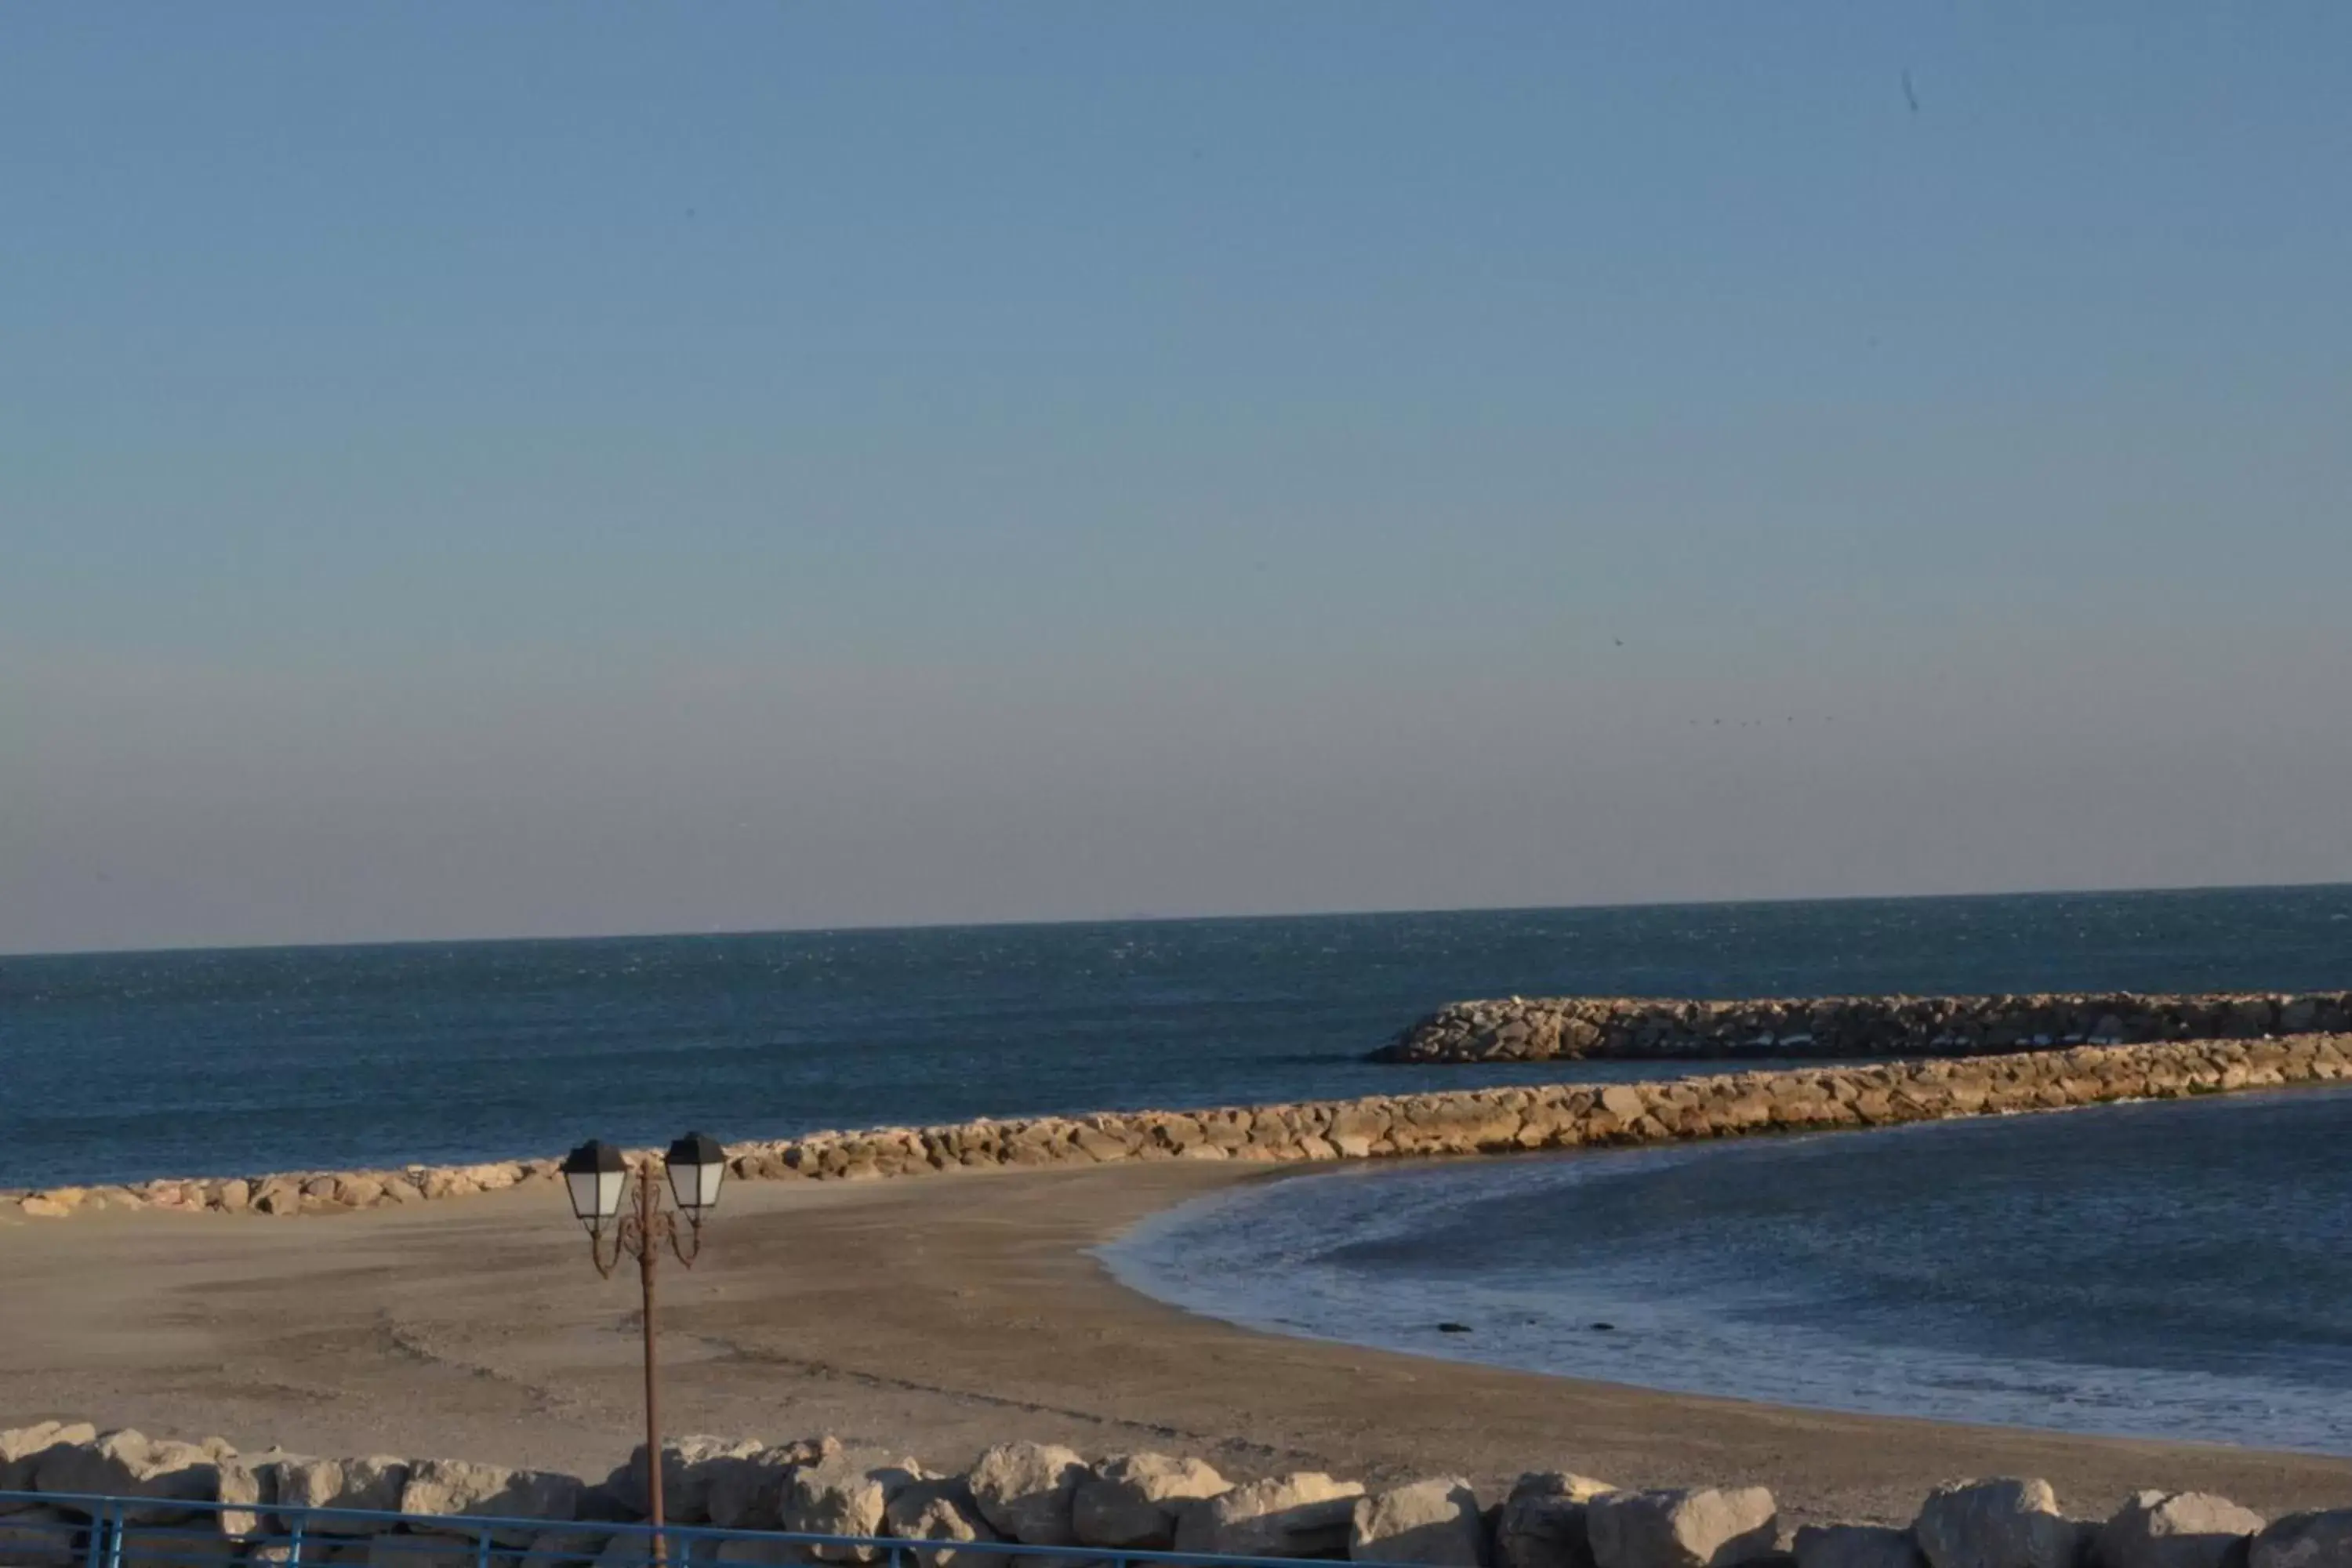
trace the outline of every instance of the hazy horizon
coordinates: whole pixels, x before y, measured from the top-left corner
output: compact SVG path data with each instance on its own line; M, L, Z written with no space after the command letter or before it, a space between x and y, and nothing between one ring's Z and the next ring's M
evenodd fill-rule
M2095 899L2147 895L2352 889L2352 881L2322 880L2298 883L1984 889L1750 899L1647 900L1619 903L1409 908L1313 909L1177 912L1136 911L993 921L956 921L672 930L552 931L523 933L460 932L425 936L394 936L336 942L178 943L142 948L79 947L0 952L0 959L286 950L583 942L652 942L714 937L810 936L875 932L1293 921L1372 919L1390 917L1531 914L1555 911L1593 913L1621 910L1713 909L1794 905L2026 899Z
M2118 5L1979 16L1940 6L1478 8L1306 0L1276 10L888 7L661 14L352 5L310 12L16 10L0 17L0 133L13 149L0 382L0 952L1316 912L2319 883L2351 879L2352 211L2331 196L2352 152L2352 9L2241 14Z

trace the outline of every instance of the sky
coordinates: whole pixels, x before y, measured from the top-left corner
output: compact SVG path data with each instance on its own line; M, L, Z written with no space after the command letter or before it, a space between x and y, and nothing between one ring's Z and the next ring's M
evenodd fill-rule
M1198 4L9 7L0 29L0 952L1318 910L2352 879L2351 8L2336 5Z

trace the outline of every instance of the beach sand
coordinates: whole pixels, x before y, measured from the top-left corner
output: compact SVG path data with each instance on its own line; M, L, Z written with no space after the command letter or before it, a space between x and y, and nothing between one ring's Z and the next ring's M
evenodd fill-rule
M1265 1173L1259 1167L1178 1163L844 1184L738 1183L730 1189L696 1269L663 1268L665 1430L789 1437L829 1431L952 1467L1005 1437L1063 1441L1091 1456L1141 1447L1202 1455L1236 1477L1297 1467L1376 1482L1460 1472L1490 1500L1522 1469L1568 1468L1627 1485L1766 1483L1790 1520L1906 1519L1936 1481L1996 1473L2047 1476L2071 1512L2105 1516L2135 1487L2212 1489L2268 1513L2352 1501L2352 1460L1825 1414L1624 1388L1256 1334L1180 1312L1122 1289L1086 1250L1155 1210ZM449 1456L604 1474L641 1432L635 1267L600 1280L557 1187L541 1185L425 1207L278 1219L125 1212L0 1226L0 1427L59 1415L190 1438L217 1432L247 1449Z

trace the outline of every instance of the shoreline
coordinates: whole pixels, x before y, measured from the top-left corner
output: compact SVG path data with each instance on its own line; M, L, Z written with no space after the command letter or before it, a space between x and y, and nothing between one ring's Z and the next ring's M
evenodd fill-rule
M1930 1486L1965 1475L2045 1475L2072 1512L2103 1513L2137 1488L2213 1490L2272 1515L2352 1498L2352 1458L1805 1410L1538 1373L1246 1331L1130 1291L1092 1250L1176 1205L1297 1169L1173 1161L1056 1170L969 1172L925 1184L749 1184L715 1219L702 1266L666 1276L665 1379L671 1429L790 1438L827 1431L950 1468L1007 1438L1065 1443L1088 1455L1145 1449L1198 1455L1235 1479L1308 1468L1384 1485L1456 1472L1496 1497L1525 1469L1564 1468L1628 1486L1769 1485L1790 1521L1906 1521ZM356 1213L330 1225L189 1226L175 1217L130 1212L0 1232L11 1282L11 1335L0 1342L0 1428L55 1416L314 1453L450 1454L599 1475L639 1440L634 1286L596 1279L560 1193L520 1190L487 1195L454 1215L400 1209Z
M1829 1064L1605 1083L1569 1082L1181 1111L1141 1110L816 1133L728 1148L730 1173L740 1181L864 1181L966 1170L1192 1161L1277 1164L1644 1144L1777 1132L1881 1126L2000 1113L2352 1080L2352 1034L2313 1034L2075 1047L1991 1055L1938 1055L1864 1065ZM171 1179L119 1185L0 1190L0 1225L118 1210L274 1215L406 1207L557 1181L557 1160L547 1157L470 1165ZM637 1150L633 1161L656 1159L657 1151Z
M1762 1405L2150 1441L2195 1431L2215 1445L2352 1460L2341 1398L2315 1391L2309 1373L2334 1363L2317 1321L2280 1322L2278 1298L2243 1274L2200 1308L2197 1324L2168 1323L2161 1347L2143 1337L2117 1345L2098 1330L2048 1340L2036 1321L1957 1343L1875 1289L1896 1279L1996 1310L2001 1301L1917 1271L1969 1247L2012 1252L2032 1242L1961 1220L1916 1255L1901 1251L1902 1237L1936 1234L1928 1224L1873 1227L1872 1210L1895 1213L2014 1161L2038 1169L2055 1151L2137 1141L2137 1152L2252 1138L2274 1149L2321 1150L2352 1107L2352 1085L2244 1103L2120 1101L2053 1122L2038 1110L1909 1125L1859 1141L1815 1138L1597 1151L1601 1163L1541 1157L1294 1173L1306 1185L1252 1184L1195 1198L1145 1218L1097 1252L1117 1282L1147 1297L1252 1331L1673 1393L1711 1393ZM2028 1289L2056 1277L2032 1269L2083 1263L2074 1295L2043 1304L2052 1313L2093 1310L2116 1275L2090 1221L2068 1203L2137 1179L2126 1157L2074 1163L2043 1186L2056 1208L2035 1213L2046 1233L2080 1236L2060 1260L2040 1252L2024 1270L1986 1258L1987 1273ZM1741 1209L1748 1222L1796 1231L1753 1244L1717 1232L1696 1244L1628 1224L1647 1211L1639 1198L1601 1203L1599 1224L1547 1229L1549 1212L1589 1194L1631 1191L1654 1200L1660 1231L1704 1226L1712 1203L1777 1191L1796 1206ZM2250 1215L2237 1258L2275 1242ZM2215 1236L2210 1206L2176 1228L2182 1237ZM2202 1187L2212 1167L2201 1160L2171 1173ZM2177 1280L2125 1280L2160 1298ZM1857 1305L1877 1315L1874 1332L1845 1315ZM1840 1247L1815 1251L1809 1239L1832 1229ZM1872 1260L1850 1268L1835 1251Z

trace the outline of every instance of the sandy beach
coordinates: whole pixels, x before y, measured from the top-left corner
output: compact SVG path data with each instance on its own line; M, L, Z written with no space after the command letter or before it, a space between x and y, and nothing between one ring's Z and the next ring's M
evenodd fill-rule
M1988 1473L2046 1475L2073 1511L2103 1515L2134 1487L2213 1489L2269 1513L2352 1499L2352 1460L1824 1414L1625 1388L1260 1335L1182 1313L1124 1289L1087 1251L1151 1212L1237 1182L1280 1178L1234 1164L1180 1163L850 1184L745 1183L730 1191L697 1268L663 1270L666 1428L781 1438L829 1431L948 1466L1006 1436L1060 1440L1091 1455L1143 1447L1201 1454L1235 1476L1302 1467L1373 1481L1458 1471L1490 1495L1523 1469L1566 1468L1632 1486L1759 1481L1774 1489L1789 1519L1906 1519L1933 1482ZM454 1204L279 1220L137 1213L0 1226L0 1426L58 1415L190 1437L218 1432L244 1448L446 1455L603 1474L639 1431L635 1279L598 1279L557 1189L541 1184Z

